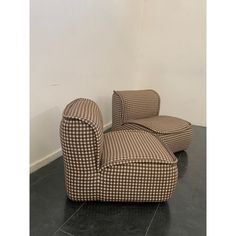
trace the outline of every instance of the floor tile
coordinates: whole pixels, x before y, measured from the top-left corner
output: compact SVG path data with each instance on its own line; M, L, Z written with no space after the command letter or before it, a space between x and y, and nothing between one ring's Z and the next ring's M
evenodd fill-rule
M171 199L166 203L159 204L141 203L112 203L86 202L81 209L77 211L83 203L74 203L67 199L65 191L63 159L60 158L30 175L30 229L31 235L40 236L45 236L54 234L54 236L79 235L105 235L113 236L120 235L143 235L168 236L205 236L206 226L206 128L198 126L193 126L193 141L190 147L186 151L175 153L178 159L178 166L179 174L177 188ZM153 217L156 209L155 217Z
M63 159L64 158L59 158L45 166L31 174L30 177L30 186L32 186L37 183L41 181L42 179L47 177L54 173L62 173L64 172Z
M114 203L88 202L82 207L80 211L71 218L62 228L64 230L74 235L107 236L119 236L128 235L143 236L145 233L151 219L153 215L158 204L156 203Z
M74 235L67 233L69 232L61 231L60 230L58 231L54 234L52 235L55 236L74 236Z
M206 236L206 165L205 161L206 155L206 148L205 129L199 127L194 129L193 142L189 149L178 157L179 178L176 190L171 199L166 203L160 205L158 211L148 232L148 236L154 235L157 236Z
M30 192L30 235L33 236L50 235L54 232L77 210L81 203L74 203L68 200L66 196L65 189L63 170L62 166L56 164L56 168L47 168L48 171L43 170L42 176L38 173L37 179L31 187ZM58 160L62 164L62 162Z

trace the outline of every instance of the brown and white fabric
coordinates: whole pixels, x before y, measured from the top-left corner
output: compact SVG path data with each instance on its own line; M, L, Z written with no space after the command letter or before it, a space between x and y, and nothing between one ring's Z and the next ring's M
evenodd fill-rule
M130 90L126 91L114 91L113 96L113 105L112 109L113 119L113 129L117 128L118 130L119 128L118 126L123 124L130 120L136 119L140 119L149 117L154 116L159 114L160 104L160 98L158 93L157 93L153 90Z
M151 162L166 163L164 164L176 163L176 158L174 154L168 150L162 145L161 141L149 133L144 131L130 130L126 130L124 131L118 131L106 133L104 136L104 141L103 152L101 160L101 167L102 169L111 165L137 162L144 162L146 161Z
M126 130L128 131L116 131L105 134L104 139L104 148L101 163L101 182L100 199L104 201L165 201L170 198L176 186L178 174L176 157L167 149L162 145L161 141L149 133L142 131Z
M73 200L97 200L99 195L98 182L99 179L98 170L100 166L100 160L103 148L103 129L102 116L100 110L94 102L88 99L78 99L68 104L63 113L63 118L60 127L60 135L64 161L66 186L68 197Z
M65 180L68 197L72 200L77 201L91 201L95 200L108 201L147 201L152 202L169 200L176 186L178 173L176 157L172 153L163 143L160 139L155 137L149 133L144 131L135 131L131 130L110 132L104 135L102 131L103 125L101 113L98 107L93 101L86 99L77 99L69 104L64 110L60 128L60 133L65 169Z
M168 116L159 116L160 102L160 98L155 91L151 90L136 90L134 91L114 91L112 101L113 99L112 116L113 120L112 129L115 130L123 130L127 129L144 130L156 136L160 137L169 148L174 152L175 152L187 149L191 142L192 138L192 128L189 122L179 118ZM155 102L150 103L153 105L146 105L144 110L144 104L156 99L156 115L154 107ZM141 97L143 100L140 106L137 101L140 101ZM128 104L132 104L132 105L132 109L130 109L131 105ZM131 114L125 114L130 112L131 110ZM132 103L131 99L135 100ZM144 114L146 111L146 117Z
M159 134L164 134L177 133L189 128L190 124L190 123L182 119L174 117L168 116L152 116L147 118L132 120L130 120L126 123L132 123L137 124L141 126L143 126Z

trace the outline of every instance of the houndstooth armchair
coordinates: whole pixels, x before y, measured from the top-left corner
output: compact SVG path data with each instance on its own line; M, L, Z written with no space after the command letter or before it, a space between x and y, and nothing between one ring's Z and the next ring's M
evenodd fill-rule
M143 130L148 132L159 138L169 147L171 151L175 152L187 149L191 143L192 137L192 127L189 122L179 118L168 116L159 116L160 104L160 97L158 93L153 90L131 90L129 91L114 91L112 98L112 127L113 131L118 130Z
M69 198L74 201L117 201L158 202L167 201L171 196L176 187L178 174L177 165L177 159L167 147L160 140L149 133L144 131L129 130L110 132L103 135L103 122L101 113L97 105L92 100L80 98L67 105L64 111L60 127L60 135L64 161L66 190Z

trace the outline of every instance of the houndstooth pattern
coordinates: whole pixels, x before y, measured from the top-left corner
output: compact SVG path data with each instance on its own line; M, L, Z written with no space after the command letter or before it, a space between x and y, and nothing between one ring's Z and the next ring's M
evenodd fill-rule
M156 133L155 131L151 130L150 129L140 125L132 123L129 123L122 125L120 130L134 130L145 131L150 133L160 140L164 146L172 152L174 153L179 151L186 150L189 146L191 142L192 138L192 129L191 127L187 129L177 133L163 134Z
M154 95L149 92L153 90L137 90L132 93L129 91L114 91L112 99L113 100L112 115L112 130L124 130L128 129L139 130L144 130L151 133L155 136L160 138L170 149L173 152L184 150L188 148L191 142L192 138L192 128L190 123L186 121L179 118L168 116L159 116L160 102L160 97ZM147 106L144 110L142 104L146 104L143 101L140 106L137 101L141 98L146 101L150 102L150 100L157 100L158 105L157 106L158 113L155 115L150 115L154 109ZM131 115L122 113L128 113L130 109L126 108L127 104L134 104L133 105L133 110ZM147 109L150 109L146 117L143 113L147 111ZM132 117L134 113L136 118L126 119ZM136 112L133 111L136 108ZM136 99L135 97L139 97ZM134 102L132 103L132 99Z
M62 149L63 151L64 164L65 174L65 179L67 194L70 199L75 200L79 199L82 200L97 200L98 196L98 181L97 160L98 162L97 153L97 148L95 135L94 131L92 127L82 121L78 120L71 120L63 119L61 123L60 132Z
M160 104L160 97L158 93L157 93L153 90L130 90L126 91L114 91L114 98L113 96L115 108L114 111L114 118L116 119L121 118L121 122L118 120L114 120L114 123L118 122L118 124L122 124L128 121L128 120L145 118L147 117L154 116L159 114ZM117 110L118 111L118 115L116 115Z
M171 164L176 163L176 158L173 153L166 148L159 139L155 137L149 133L144 131L130 130L123 131L117 131L106 133L104 136L104 142L103 153L101 161L101 167L102 169L109 166L116 165L125 164L129 164L135 162L144 162L148 161L150 163L160 163Z
M67 105L63 113L63 118L60 127L60 135L63 154L64 159L65 175L66 188L68 197L72 200L98 200L99 191L98 190L99 177L98 172L103 146L103 126L101 113L97 106L93 101L86 99L76 99Z
M190 124L190 123L182 119L174 117L168 116L153 116L147 118L132 120L130 120L126 123L132 123L137 124L141 126L145 127L159 134L170 134L177 133L189 128Z
M180 151L185 150L190 146L192 138L192 129L190 126L189 128L177 133L163 134L156 134L170 149L172 152L176 152Z
M96 104L90 100L86 99L77 99L68 105L63 113L63 118L61 122L60 131L61 143L63 152L65 172L65 179L67 194L70 199L76 201L95 201L99 200L104 201L165 201L170 198L177 184L177 161L175 156L163 145L161 140L157 139L149 133L142 131L120 131L108 133L103 136L102 129L102 119L100 111Z
M105 134L104 139L104 148L101 166L101 189L100 198L104 201L137 201L141 202L150 201L167 201L171 196L177 183L178 172L176 164L177 162L176 157L167 149L165 147L160 140L149 133L142 131L129 130L125 131L117 131Z
M96 103L88 99L82 98L73 101L67 105L63 113L63 118L68 120L78 120L83 121L83 122L88 124L92 128L94 132L96 137L97 154L98 158L101 154L102 149L103 145L103 121L101 112Z
M117 130L122 129L121 127L123 123L123 119L122 114L123 116L122 107L122 102L120 97L117 92L114 91L112 97L112 130Z
M124 165L117 165L106 168L101 172L101 182L100 199L104 201L123 201L146 202L158 202L167 201L172 195L175 189L177 182L178 171L176 164L170 164L168 165L160 163L135 163Z

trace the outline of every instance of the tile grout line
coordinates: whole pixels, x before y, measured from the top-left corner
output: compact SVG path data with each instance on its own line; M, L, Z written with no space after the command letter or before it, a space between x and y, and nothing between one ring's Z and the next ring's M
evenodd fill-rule
M60 229L61 231L61 228L75 215L78 211L79 213L79 210L83 207L86 202L84 202L70 217L55 231L52 235L52 236L56 234L54 233L57 233Z
M66 235L73 236L75 235L71 234L70 233L65 231L61 229L58 230L60 231L66 234Z
M147 234L154 219L156 215L156 213L159 207L160 203L159 202L154 213L151 220L150 221L150 222L147 228L146 232L144 236L147 236Z

